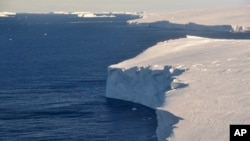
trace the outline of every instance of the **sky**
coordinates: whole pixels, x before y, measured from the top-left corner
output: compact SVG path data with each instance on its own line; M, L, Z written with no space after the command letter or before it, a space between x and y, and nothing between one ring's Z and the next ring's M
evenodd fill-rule
M64 11L70 11L68 12L83 11L99 12L108 11L122 11L139 12L143 11L147 12L170 11L175 10L198 9L204 8L221 7L229 7L243 5L250 5L250 0L0 0L0 11L19 12L41 12Z

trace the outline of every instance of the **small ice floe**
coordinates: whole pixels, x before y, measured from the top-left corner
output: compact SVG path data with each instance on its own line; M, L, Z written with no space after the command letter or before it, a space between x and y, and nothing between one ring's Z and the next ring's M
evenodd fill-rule
M130 109L133 111L136 111L138 109L134 107L135 108Z
M45 33L44 32L44 36L47 36L49 34Z
M10 38L9 37L9 41L12 41L14 39Z

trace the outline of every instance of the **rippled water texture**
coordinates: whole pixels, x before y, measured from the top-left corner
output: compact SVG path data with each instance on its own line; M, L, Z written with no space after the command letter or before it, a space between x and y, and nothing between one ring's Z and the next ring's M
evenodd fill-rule
M106 71L108 66L134 56L141 52L145 49L163 40L184 37L184 33L171 31L165 31L158 29L148 29L128 26L126 20L138 17L127 15L118 15L117 18L81 18L71 15L44 15L18 14L16 17L0 18L0 130L0 140L7 141L11 140L15 141L38 140L71 140L94 141L151 141L156 140L155 130L156 128L156 119L154 111L148 108L132 103L109 99L104 98L107 73Z

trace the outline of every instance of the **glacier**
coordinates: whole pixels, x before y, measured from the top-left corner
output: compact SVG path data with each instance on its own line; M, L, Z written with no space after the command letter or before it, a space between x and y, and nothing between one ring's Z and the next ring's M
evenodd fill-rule
M137 56L114 65L108 66L108 74L106 92L106 97L136 102L156 110L157 120L158 124L156 132L159 141L173 140L180 141L180 140L191 141L195 140L210 141L216 140L225 141L229 140L229 124L250 124L250 104L249 100L250 96L250 39L216 39L193 36L188 36L185 38L165 41L157 44L149 48ZM176 23L179 21L191 20L190 17L195 17L192 22L204 25L205 20L214 17L215 20L207 24L217 28L217 25L239 25L235 27L249 27L250 23L249 16L249 6L244 7L224 9L215 11L222 11L219 14L210 10L199 10L199 13L193 12L160 13L146 14L144 18L132 21L141 24L155 23L157 19L164 19L158 21L168 21ZM172 21L168 19L169 15L175 20ZM159 28L165 28L160 25Z

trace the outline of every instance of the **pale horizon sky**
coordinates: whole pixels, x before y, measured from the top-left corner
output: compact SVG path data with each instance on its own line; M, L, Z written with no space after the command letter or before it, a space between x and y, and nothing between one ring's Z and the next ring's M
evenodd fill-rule
M222 7L230 7L237 6L250 5L250 0L153 0L113 0L0 0L0 11L19 12L40 12L63 11L67 11L71 12L78 11L89 11L93 12L112 11L130 11L135 12L144 11L148 12L157 11L169 11L176 10L199 9L205 8Z

